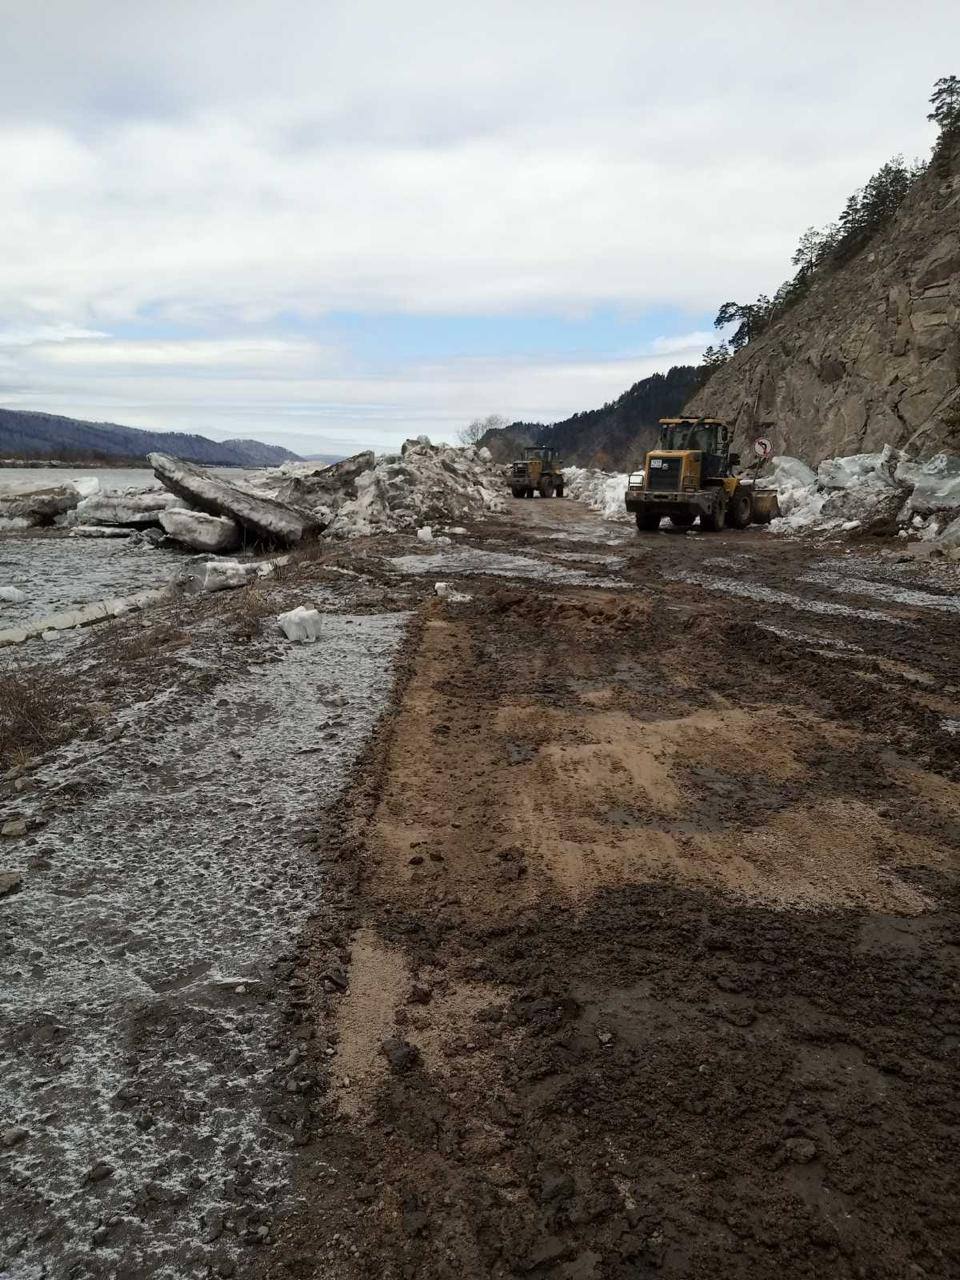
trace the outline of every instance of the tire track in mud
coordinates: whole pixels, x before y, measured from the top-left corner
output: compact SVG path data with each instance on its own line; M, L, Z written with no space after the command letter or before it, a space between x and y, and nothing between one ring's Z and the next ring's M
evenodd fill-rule
M340 892L297 952L304 999L287 1014L318 1085L313 1128L298 1161L299 1208L257 1270L262 1275L388 1276L710 1277L949 1277L960 1267L955 1161L960 958L957 749L914 683L889 678L882 696L802 643L763 631L737 606L646 575L637 592L517 589L475 579L480 594L470 607L425 606L390 720L357 776L354 792L316 835ZM845 617L832 634L869 642L892 661L905 628ZM935 671L943 637L933 623L929 651Z

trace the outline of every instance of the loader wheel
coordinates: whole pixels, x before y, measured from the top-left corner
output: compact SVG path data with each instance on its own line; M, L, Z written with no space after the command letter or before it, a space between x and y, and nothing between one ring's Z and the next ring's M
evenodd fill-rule
M542 498L548 499L554 497L554 483L552 477L545 477L540 483L540 494Z
M694 512L687 510L681 510L671 514L669 518L673 526L679 528L688 528L692 526L694 522L695 516Z
M725 494L720 493L715 501L709 513L701 513L700 518L701 528L706 531L720 532L724 529L726 522L727 506Z
M659 529L661 520L661 516L657 513L645 510L636 511L636 522L638 530L645 531L655 531Z
M738 489L734 494L730 502L728 510L728 518L730 525L738 529L744 529L750 525L752 517L752 499L750 493L742 489Z
M525 495L525 489L522 487L511 487L512 496L516 499L522 499Z
M562 499L564 496L564 487L562 483L558 486L555 497Z

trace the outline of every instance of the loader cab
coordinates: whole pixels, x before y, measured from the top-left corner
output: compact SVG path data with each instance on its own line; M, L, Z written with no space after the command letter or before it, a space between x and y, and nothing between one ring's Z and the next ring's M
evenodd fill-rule
M700 484L716 483L728 474L731 461L729 452L730 432L727 424L717 419L697 418L660 419L657 448L663 452L700 453Z
M562 497L564 492L564 478L557 448L548 446L528 446L523 449L521 458L511 464L509 482L514 497L531 498L536 491L543 497Z

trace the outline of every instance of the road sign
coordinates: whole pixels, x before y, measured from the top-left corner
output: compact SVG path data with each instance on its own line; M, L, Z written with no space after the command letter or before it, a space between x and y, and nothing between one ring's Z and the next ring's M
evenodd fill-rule
M766 460L772 452L772 445L769 439L764 437L759 437L754 442L754 451L758 458L762 460Z

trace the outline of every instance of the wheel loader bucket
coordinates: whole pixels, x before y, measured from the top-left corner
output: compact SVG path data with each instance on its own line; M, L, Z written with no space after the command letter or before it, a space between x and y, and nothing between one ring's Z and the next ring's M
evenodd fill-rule
M763 524L768 523L775 517L780 515L777 493L775 489L755 489L752 496L752 517L755 522Z

